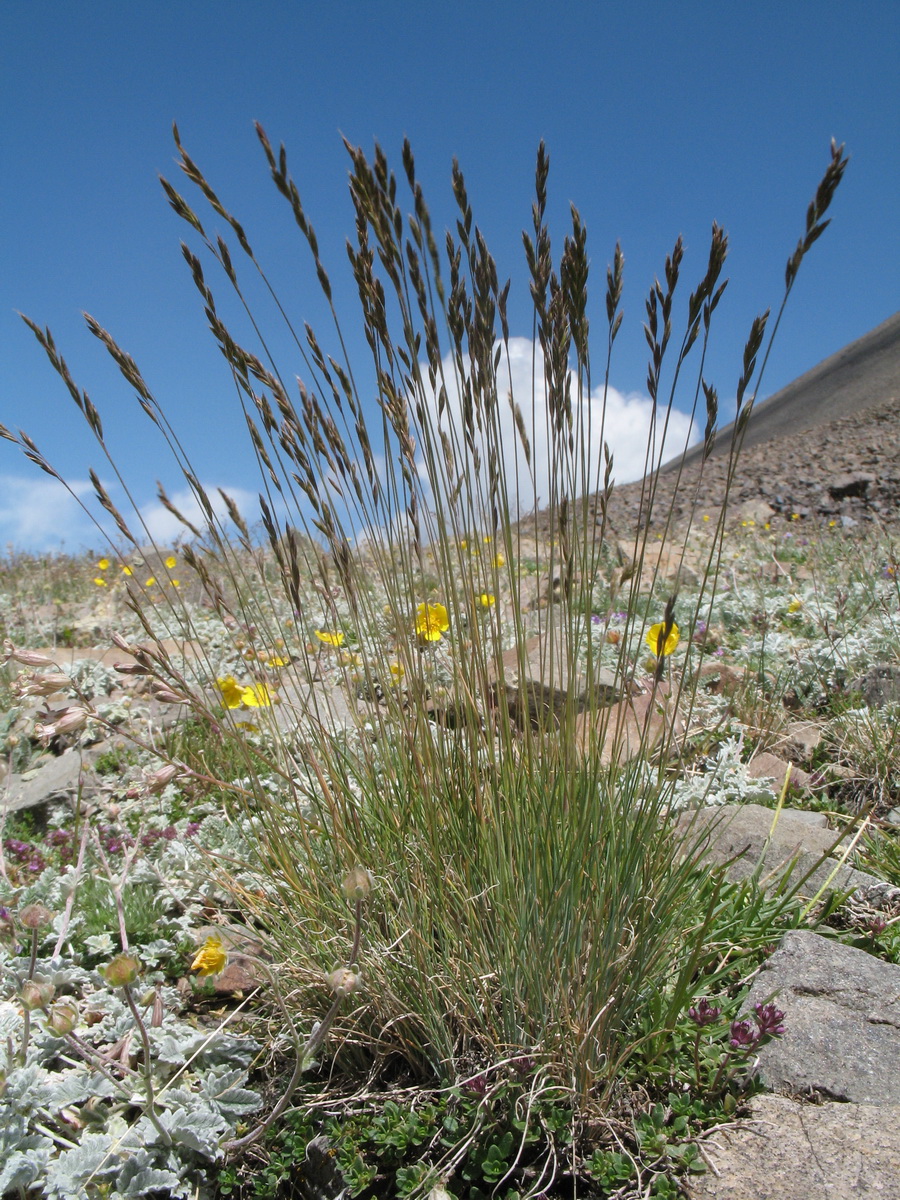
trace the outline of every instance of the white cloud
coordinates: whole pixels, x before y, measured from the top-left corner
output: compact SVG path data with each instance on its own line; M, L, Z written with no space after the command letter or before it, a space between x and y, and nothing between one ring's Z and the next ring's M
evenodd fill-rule
M113 521L100 509L89 480L69 480L68 488L58 481L36 472L34 477L0 474L0 547L35 553L62 552L74 554L103 547L106 539L79 504L79 499L94 514L112 542L118 543L120 537ZM186 536L185 528L157 499L139 507L139 519L123 507L123 516L139 543L152 540L161 545L170 545ZM252 527L259 519L257 494L244 488L222 485L223 489L235 502L248 524ZM184 515L202 530L206 523L199 504L188 488L172 493L170 499ZM229 522L226 506L215 484L203 484L215 514L227 526ZM114 500L121 489L112 484L105 484Z
M0 544L14 549L35 552L61 551L74 552L103 543L103 538L79 504L80 499L90 507L94 489L88 480L70 480L67 488L57 480L36 471L33 477L8 474L0 474Z
M501 444L511 511L520 514L545 506L549 499L553 451L548 419L542 351L527 338L510 338L508 361L504 352L497 370ZM654 430L654 405L648 397L634 393L624 394L611 387L605 393L601 384L585 402L581 417L590 491L602 486L604 469L603 446L606 442L613 457L613 477L620 485L640 478L651 468L682 452L686 443L698 441L698 433L687 414L672 410L662 445L666 411L657 407ZM450 356L443 363L448 392L447 410L441 418L442 428L461 427L461 406ZM509 392L522 412L531 448L531 479L508 399ZM476 439L483 460L486 454L484 437ZM575 406L577 390L572 376L572 399ZM575 480L582 479L581 469L576 469Z
M203 483L203 488L209 500L216 518L225 526L230 524L226 505L219 493L219 486L230 497L249 526L256 524L259 518L259 506L257 494L241 487ZM140 507L140 514L148 537L158 544L169 545L178 540L190 539L190 533L178 519L157 500ZM185 488L169 495L169 499L178 511L202 532L208 523L200 504L191 490ZM134 534L138 536L138 529L133 529Z

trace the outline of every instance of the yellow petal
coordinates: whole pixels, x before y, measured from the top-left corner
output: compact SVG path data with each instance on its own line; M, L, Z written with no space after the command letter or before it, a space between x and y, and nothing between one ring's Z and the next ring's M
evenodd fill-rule
M241 688L241 701L248 708L270 707L272 702L268 688L264 683L260 683Z
M209 936L195 957L190 968L197 971L200 976L208 976L220 973L225 967L227 960L227 952L219 937Z
M441 634L449 629L449 619L446 607L442 604L427 604L423 603L418 606L415 627L417 635L425 640L435 642L441 640Z
M646 643L654 654L666 656L672 654L679 642L680 636L677 624L673 623L661 649L660 642L665 630L665 622L659 622L651 627L646 634Z
M226 677L217 679L217 685L222 694L223 700L227 708L232 709L240 708L243 698L243 689L236 681L233 676Z
M333 631L315 630L314 632L317 639L327 645L338 647L342 646L346 637L342 631Z

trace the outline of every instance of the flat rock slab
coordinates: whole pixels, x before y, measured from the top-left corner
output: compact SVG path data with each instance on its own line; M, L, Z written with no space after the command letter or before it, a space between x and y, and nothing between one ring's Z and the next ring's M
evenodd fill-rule
M280 701L274 712L279 729L286 733L295 730L307 732L312 725L334 734L346 730L359 728L364 722L367 714L350 695L341 681L321 682L310 684L299 683L289 680L284 682L279 693Z
M880 708L887 704L900 702L900 667L894 664L874 664L865 674L851 682L849 690L861 693L867 706Z
M731 881L739 881L750 875L762 857L764 877L775 871L777 877L796 855L797 860L790 876L791 884L798 883L807 873L813 872L803 885L803 893L813 895L827 883L830 890L850 890L880 882L875 876L843 865L831 877L838 864L837 858L822 857L835 847L837 835L829 829L823 816L786 808L782 809L774 828L775 810L756 804L748 803L708 807L679 817L678 827L690 832L691 841L703 833L705 840L704 858L717 865L731 861L726 874Z
M766 1002L771 996L785 1013L785 1034L762 1047L758 1053L760 1077L766 1086L778 1091L803 1092L812 1090L832 1099L862 1104L900 1105L900 966L884 962L865 952L803 929L787 932L778 950L767 960L753 985L746 1005Z
M773 789L777 795L780 791L790 770L790 785L799 788L807 787L811 782L812 778L810 774L788 761L769 752L764 752L754 756L747 765L747 775L753 779L772 779L775 785Z
M622 695L622 687L614 672L595 663L590 682L583 664L574 674L570 672L570 651L568 630L556 619L551 619L541 633L527 639L521 648L511 648L502 655L502 671L493 672L495 677L492 681L498 700L503 696L513 719L522 727L539 720L544 712L560 713L565 709L569 692L574 693L576 711L580 712L610 704ZM587 636L583 635L583 646L586 652L588 644Z
M594 745L601 744L601 763L621 765L643 754L650 755L683 733L683 723L677 711L676 699L667 683L662 682L655 689L649 687L641 693L626 697L599 713L583 712L576 716L574 738L578 750L585 755Z
M36 770L21 774L13 773L8 780L8 786L0 796L0 813L10 813L30 809L49 801L70 798L76 794L80 785L85 786L88 781L95 782L83 767L82 757L78 752L70 750L57 757L48 759Z
M684 1182L690 1200L877 1200L900 1200L900 1107L831 1103L808 1106L780 1096L758 1096L751 1103L751 1117L728 1130L719 1131L703 1145L716 1170Z

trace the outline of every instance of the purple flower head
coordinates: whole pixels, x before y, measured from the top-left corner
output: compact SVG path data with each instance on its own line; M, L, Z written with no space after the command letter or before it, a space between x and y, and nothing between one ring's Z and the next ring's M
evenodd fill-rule
M521 1055L511 1060L510 1065L515 1072L520 1076L527 1076L533 1073L536 1065L534 1059L527 1055Z
M706 1026L714 1023L719 1017L722 1009L712 1006L706 998L701 998L696 1005L691 1007L688 1012L688 1016L694 1023L700 1027Z
M486 1094L488 1087L488 1078L484 1072L465 1081L462 1085L463 1090L470 1094L481 1097Z
M731 1023L730 1038L730 1044L735 1049L752 1049L758 1042L760 1035L747 1020L736 1020Z
M695 632L695 635L701 635L705 633L707 629L707 621L700 619L696 624L694 632Z
M186 828L185 833L187 837L192 837L196 835L200 828L200 822L189 822Z
M759 1037L768 1036L779 1036L783 1034L785 1029L783 1022L785 1018L785 1013L779 1010L772 1002L766 1005L760 1004L755 1005L755 1018L759 1032Z

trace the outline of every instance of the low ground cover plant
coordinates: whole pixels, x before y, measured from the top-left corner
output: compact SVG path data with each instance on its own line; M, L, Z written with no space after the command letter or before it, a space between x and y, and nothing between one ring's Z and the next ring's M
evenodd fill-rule
M695 520L677 531L654 503L654 475L676 391L703 398L707 450L719 415L716 389L703 375L703 353L724 288L725 234L715 225L700 281L682 305L683 246L678 241L646 303L650 396L658 405L641 514L629 562L616 551L606 515L615 469L601 430L613 345L622 320L623 256L616 246L607 275L600 365L590 357L587 237L578 213L555 261L546 222L548 155L538 152L533 229L524 239L534 317L529 394L515 394L511 361L524 350L507 325L508 294L474 219L461 170L453 168L458 224L440 248L407 145L401 159L413 214L406 215L385 156L349 147L356 228L348 253L371 362L349 361L337 313L327 339L274 305L303 376L270 355L254 305L270 286L247 235L175 135L193 202L165 180L166 198L189 228L183 254L242 407L261 474L260 522L206 493L138 366L96 319L88 322L173 450L205 519L183 514L184 543L158 547L93 474L98 503L117 530L107 549L79 567L9 560L0 607L7 639L8 748L17 772L50 754L127 734L129 746L102 750L100 797L3 830L3 952L9 1055L1 1101L15 1117L3 1187L27 1195L100 1194L312 1195L317 1161L329 1187L372 1196L676 1195L678 1174L702 1168L701 1132L732 1115L755 1084L752 1052L791 1015L743 1006L752 976L783 930L829 914L800 905L794 888L731 883L701 862L698 838L675 830L681 811L704 804L779 796L746 774L746 757L775 737L789 686L808 711L844 696L829 732L864 777L839 797L845 811L894 803L896 756L854 703L853 678L896 637L896 578L860 568L836 602L824 585L829 560L847 552L839 530L800 546L796 531ZM196 1031L208 985L173 987L192 970L214 980L227 966L237 938L259 941L253 1006L229 1034L231 1011ZM69 621L73 603L104 601L99 630L124 656L114 668L63 666L61 651L95 630ZM286 159L258 130L268 168L310 253L314 275L329 303L332 286ZM774 328L766 313L753 322L740 366L732 473ZM818 238L847 160L835 146L786 273L785 301L806 252ZM29 323L116 472L97 408L73 380L49 332ZM536 445L547 445L552 468L539 537L523 520ZM211 265L246 309L247 327L227 326L208 274ZM655 530L696 572L645 570ZM72 1089L69 1099L32 1105L28 1072ZM740 689L708 689L717 665L742 671ZM0 427L37 465L54 474L33 440ZM779 577L766 586L745 565L775 558ZM30 704L45 705L30 739L15 725ZM865 853L888 863L892 852L873 839ZM209 229L208 204L228 237ZM62 605L28 604L37 591ZM838 797L823 775L819 797Z

